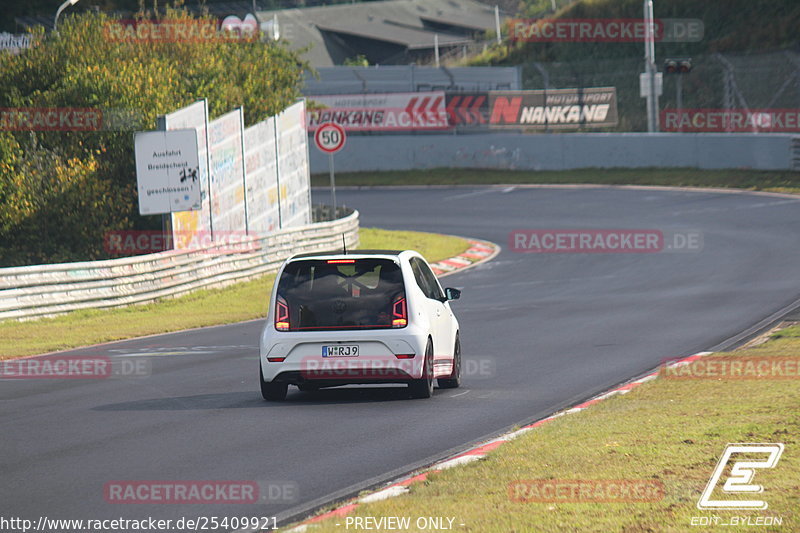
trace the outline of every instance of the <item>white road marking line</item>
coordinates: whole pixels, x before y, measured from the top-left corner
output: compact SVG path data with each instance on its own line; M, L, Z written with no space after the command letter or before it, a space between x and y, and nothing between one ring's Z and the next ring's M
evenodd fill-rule
M442 462L436 465L431 469L436 470L442 470L462 465L468 463L483 459L485 457L481 455L465 455Z
M163 351L161 352L139 352L115 354L111 354L110 357L118 358L125 357L160 357L165 356L188 355L211 354L218 353L214 351Z
M446 196L443 198L444 200L459 199L473 196L477 196L491 193L498 192L497 189L492 188L490 189L483 189L466 193L457 194L457 195Z
M368 503L380 501L407 493L409 490L407 487L399 485L395 485L363 497L358 500L361 503Z

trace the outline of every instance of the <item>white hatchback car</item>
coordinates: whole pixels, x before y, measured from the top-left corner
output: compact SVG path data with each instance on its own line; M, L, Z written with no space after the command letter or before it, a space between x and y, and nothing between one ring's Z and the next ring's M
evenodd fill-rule
M382 383L406 383L413 397L426 398L432 396L433 380L437 379L440 388L455 388L461 384L461 354L458 323L448 301L460 298L460 291L452 288L443 289L423 257L415 251L361 250L349 253L316 253L296 255L282 265L273 288L267 321L260 338L260 386L264 400L285 400L289 384L306 391L347 384Z

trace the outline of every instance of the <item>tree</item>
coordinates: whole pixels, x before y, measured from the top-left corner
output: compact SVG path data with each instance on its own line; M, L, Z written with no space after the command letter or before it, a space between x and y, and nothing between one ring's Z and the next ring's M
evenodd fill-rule
M96 259L104 257L102 245L104 233L111 230L160 228L159 217L142 218L138 214L132 131L154 129L158 115L168 113L201 98L208 98L211 117L244 105L246 124L252 124L278 112L298 98L304 63L282 43L268 43L255 39L213 38L181 38L176 41L119 38L118 21L102 14L86 13L60 21L58 34L45 34L41 28L34 35L39 44L18 55L0 54L0 107L30 109L73 108L102 110L102 127L92 131L0 131L0 263L5 265L41 262ZM195 18L180 10L168 9L164 22L175 25L216 24L212 19Z

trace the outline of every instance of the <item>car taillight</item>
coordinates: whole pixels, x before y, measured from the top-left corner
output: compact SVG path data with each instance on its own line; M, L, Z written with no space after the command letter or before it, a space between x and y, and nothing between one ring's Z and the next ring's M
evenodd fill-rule
M407 312L406 297L399 297L392 303L392 328L399 328L406 327L407 323Z
M290 329L289 310L288 305L284 298L278 297L276 302L275 315L275 329L281 331L287 331Z

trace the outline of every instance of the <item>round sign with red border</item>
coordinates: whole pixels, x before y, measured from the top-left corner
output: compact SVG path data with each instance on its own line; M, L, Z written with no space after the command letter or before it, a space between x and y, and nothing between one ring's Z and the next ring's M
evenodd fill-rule
M335 123L329 122L319 126L314 135L315 145L322 151L329 154L335 153L342 149L345 143L346 137L345 130L339 125Z

